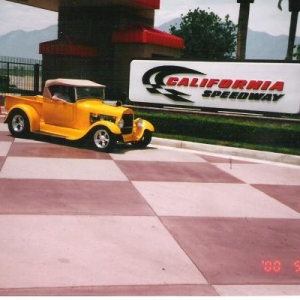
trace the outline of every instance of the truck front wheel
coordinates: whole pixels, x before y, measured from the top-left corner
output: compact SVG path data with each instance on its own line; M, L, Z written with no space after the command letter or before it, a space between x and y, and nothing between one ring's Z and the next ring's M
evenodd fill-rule
M116 141L115 137L108 128L104 127L98 127L93 130L91 134L92 144L93 148L99 151L104 152L108 152L112 151L115 145Z
M142 138L138 141L132 143L132 145L136 148L146 148L150 143L152 139L152 132L148 130L145 130Z
M17 138L26 137L30 132L30 125L29 120L27 116L23 111L19 109L16 109L12 111L8 121L8 126L9 130L12 135L13 136Z

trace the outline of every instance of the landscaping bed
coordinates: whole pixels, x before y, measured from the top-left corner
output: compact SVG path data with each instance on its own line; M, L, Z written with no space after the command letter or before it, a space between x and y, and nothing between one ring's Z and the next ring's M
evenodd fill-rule
M136 110L136 116L149 120L155 127L156 131L155 136L190 141L252 149L300 155L300 123L294 123L281 121L241 118L237 118L212 115L190 114L184 114L169 112L146 112L142 110Z

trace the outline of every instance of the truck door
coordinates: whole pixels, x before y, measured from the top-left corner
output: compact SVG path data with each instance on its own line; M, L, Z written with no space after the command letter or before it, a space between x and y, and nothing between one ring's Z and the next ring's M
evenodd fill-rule
M76 105L75 100L74 87L68 86L61 86L57 85L51 87L51 98L44 98L44 105L43 109L44 115L44 120L46 124L64 127L72 128L74 127L75 119Z
M73 128L75 120L75 116L76 104L74 103L70 103L63 100L51 99L44 99L43 112L44 110L44 121L46 124L64 127Z

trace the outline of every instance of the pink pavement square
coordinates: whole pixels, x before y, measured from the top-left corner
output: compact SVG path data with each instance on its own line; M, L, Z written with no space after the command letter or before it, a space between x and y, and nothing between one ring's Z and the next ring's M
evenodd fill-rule
M205 155L201 154L197 155L199 156L205 160L210 163L228 163L229 165L234 164L251 164L254 163L249 161L236 159L222 157L210 155Z
M14 138L9 134L9 132L4 131L0 131L0 141L3 141L7 142L5 141L9 142L13 142Z
M135 216L148 216L155 215L153 211L139 193L130 182L93 181L53 180L15 179L0 179L0 214L23 215L29 214L44 215L112 215Z
M116 163L125 175L132 181L157 181L180 182L206 182L217 183L215 182L224 183L242 183L242 181L227 173L208 163L182 162L158 162L124 161L116 161Z
M282 219L260 219L238 218L208 218L186 217L161 217L163 223L180 245L185 252L194 262L210 284L217 285L270 284L300 284L300 258L299 254L300 244L300 220Z
M92 150L78 147L66 146L58 144L52 143L20 142L14 142L9 152L9 156L35 157L64 158L92 159L111 159L108 153L102 153Z
M0 172L1 170L1 169L5 161L5 157L1 156L0 157Z
M288 206L294 210L300 213L300 186L292 185L261 185L257 184L252 186L268 195Z

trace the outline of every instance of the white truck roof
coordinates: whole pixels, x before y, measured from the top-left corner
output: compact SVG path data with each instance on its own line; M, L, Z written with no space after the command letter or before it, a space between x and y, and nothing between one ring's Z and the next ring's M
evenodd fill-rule
M94 82L89 80L77 79L70 79L58 78L60 79L55 79L47 80L45 86L46 87L48 87L54 85L61 85L74 86L93 87L105 87L105 86Z
M97 83L89 80L79 79L71 79L59 78L57 79L51 79L46 81L44 89L43 96L47 98L51 98L51 94L49 90L49 87L56 85L83 87L101 87L105 88L106 86Z

